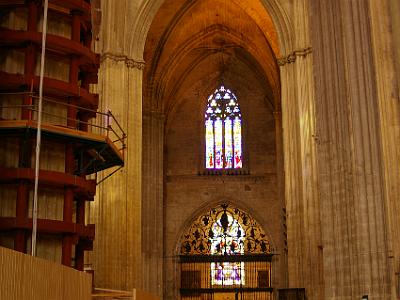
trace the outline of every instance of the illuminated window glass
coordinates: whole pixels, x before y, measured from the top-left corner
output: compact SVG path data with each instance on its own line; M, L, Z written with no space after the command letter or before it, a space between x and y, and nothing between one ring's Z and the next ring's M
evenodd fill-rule
M225 255L244 254L245 232L237 220L228 212L225 209L220 215L219 219L212 225L210 236L211 247L210 251L212 255ZM221 285L225 286L245 284L245 277L244 262L218 262L214 263L211 263L211 285Z
M232 168L233 166L232 162L233 154L232 134L232 120L228 117L227 117L224 122L225 124L225 146L226 168Z
M215 145L215 163L214 168L219 169L223 168L223 145L222 124L222 120L218 118L214 121L214 125Z
M242 146L241 137L241 120L237 117L235 117L234 122L233 130L234 148L234 167L237 168L241 168L242 166L242 153L241 144Z
M212 168L214 164L214 140L213 129L213 125L211 120L207 120L206 123L206 167L208 168Z
M251 271L255 266L239 260L241 256L256 254L271 254L271 247L269 241L265 232L253 217L241 210L226 203L222 203L216 207L210 209L198 216L182 236L181 247L181 255L184 257L192 257L199 256L198 264L204 264L202 259L205 255L211 258L215 257L215 260L211 259L207 264L210 268L200 268L195 264L185 265L185 271L186 273L189 269L197 272L201 269L202 275L206 279L201 282L212 289L218 289L226 287L231 288L251 286L257 279ZM236 256L237 260L233 259L220 259L229 256ZM193 275L191 277L185 280L193 282Z
M205 116L205 140L206 138L205 164L207 169L221 169L242 168L242 157L241 114L238 102L236 96L228 89L223 86L219 87L213 94L209 96Z

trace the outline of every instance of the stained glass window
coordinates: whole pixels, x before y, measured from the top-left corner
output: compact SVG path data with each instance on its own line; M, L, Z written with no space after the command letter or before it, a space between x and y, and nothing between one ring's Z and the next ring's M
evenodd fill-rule
M196 294L195 298L200 298L198 290L205 289L205 293L250 288L269 288L271 284L271 275L272 266L271 261L272 249L267 236L258 222L250 215L238 208L226 203L222 203L216 207L206 210L195 219L183 234L181 240L181 289L185 290L185 297L191 293ZM259 299L267 299L267 298L258 294Z
M205 136L206 140L205 163L207 169L221 169L242 168L242 152L241 123L241 114L238 102L236 96L228 89L223 86L215 90L213 94L209 96L205 116Z
M210 237L211 245L211 254L215 255L225 255L244 254L244 244L245 238L243 229L236 219L228 212L225 209L220 215L219 219L212 225ZM211 265L211 285L221 285L225 286L245 284L245 277L244 262L213 262Z

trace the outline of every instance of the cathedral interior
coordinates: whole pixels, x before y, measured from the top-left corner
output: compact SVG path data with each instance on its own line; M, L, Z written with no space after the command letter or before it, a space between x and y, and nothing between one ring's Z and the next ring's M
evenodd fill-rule
M400 1L394 0L0 0L0 265L0 299L18 299L253 300L400 300Z

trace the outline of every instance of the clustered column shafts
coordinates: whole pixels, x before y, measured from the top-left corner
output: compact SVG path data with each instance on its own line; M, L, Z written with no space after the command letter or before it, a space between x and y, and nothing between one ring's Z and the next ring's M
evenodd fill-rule
M99 67L99 57L91 51L91 10L90 1L49 0L49 16L61 18L65 24L70 24L70 38L53 32L49 34L46 46L46 50L56 63L68 63L68 78L61 80L54 70L46 72L44 82L44 96L49 97L54 101L67 105L63 110L59 111L60 115L66 115L66 123L61 125L72 130L88 131L87 122L96 115L93 111L97 110L98 100L97 95L89 93L89 84L97 82L97 71ZM94 235L94 225L85 226L85 202L93 200L95 189L95 181L86 179L87 172L81 171L79 165L89 160L77 155L82 146L82 141L64 136L60 138L56 134L52 137L44 136L44 141L60 145L52 150L53 154L64 158L63 165L50 167L48 171L40 164L39 191L42 196L48 190L63 194L63 204L54 215L40 216L38 220L38 236L51 236L51 242L60 243L61 257L53 258L58 254L52 254L45 258L56 260L67 266L72 266L79 270L84 269L84 250L92 250ZM35 122L35 94L38 89L38 77L36 72L41 44L39 37L42 33L38 32L42 2L33 0L10 2L0 5L0 9L7 18L14 14L18 17L25 16L25 30L13 25L0 24L0 51L11 57L11 52L24 53L23 74L7 69L5 65L0 65L0 93L23 94L14 97L17 105L21 99L20 120L2 115L0 121L14 121ZM10 211L5 216L0 213L0 245L9 246L1 236L12 236L14 249L27 254L30 234L32 227L32 220L29 214L31 193L33 189L33 175L32 150L35 135L27 124L26 131L16 131L10 136L18 138L18 166L11 168L0 165L0 172L4 172L0 179L0 190L16 186L15 217L10 217ZM9 137L10 128L3 136ZM39 196L39 206L44 205ZM65 172L55 172L54 169L61 170ZM62 153L57 153L63 148ZM69 29L65 29L68 35Z

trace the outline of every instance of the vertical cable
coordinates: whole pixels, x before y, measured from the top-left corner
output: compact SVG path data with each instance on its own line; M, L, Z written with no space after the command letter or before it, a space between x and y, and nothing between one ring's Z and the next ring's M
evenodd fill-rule
M36 149L35 172L34 197L33 202L32 225L32 238L31 255L34 256L36 255L36 246L37 224L37 209L38 201L37 197L38 189L39 167L40 148L41 142L41 128L42 114L43 82L44 72L45 52L46 42L47 20L48 4L48 0L44 0L44 14L43 18L42 39L41 59L40 72L39 92L38 115L37 128Z

